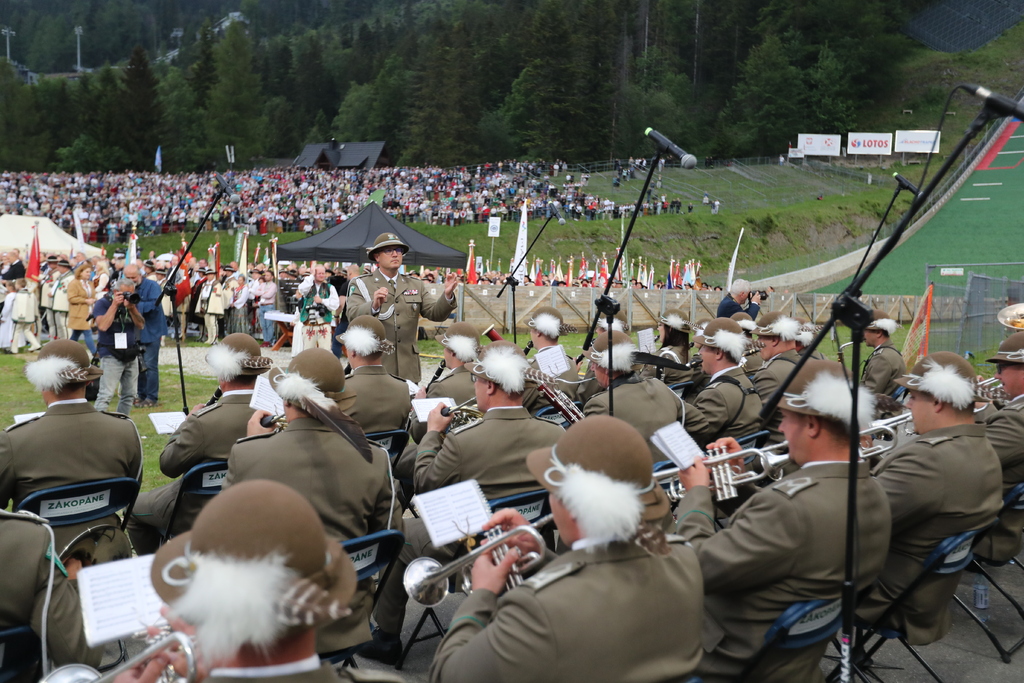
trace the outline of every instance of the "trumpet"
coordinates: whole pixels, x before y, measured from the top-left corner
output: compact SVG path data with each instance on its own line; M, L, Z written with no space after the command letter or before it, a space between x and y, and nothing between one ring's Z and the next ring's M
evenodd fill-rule
M708 468L711 479L711 489L714 493L716 501L728 500L737 496L737 486L766 479L778 480L782 475L783 469L790 461L788 453L784 452L788 447L788 443L784 441L763 449L749 448L733 453L727 453L722 449L712 449L708 451L709 457L703 460L704 465ZM671 502L678 502L686 492L678 479L679 467L662 470L654 473L654 480L660 484L668 482L666 492ZM748 456L756 456L761 462L761 472L751 471L737 472L729 462L738 459L744 459Z
M179 632L173 632L148 646L142 652L115 668L101 675L98 671L84 664L70 664L57 668L41 679L41 683L111 683L120 674L144 664L153 657L175 646L179 647L185 656L187 664L187 673L184 678L174 677L175 683L194 683L197 673L195 649L189 637Z
M537 529L547 524L553 519L553 515L549 514L528 525L522 525L504 532L493 529L487 533L488 542L465 555L445 565L432 558L422 557L413 560L408 566L403 577L403 584L408 595L419 604L430 607L440 604L449 595L448 586L449 578L468 569L482 553L494 551L496 564L508 553L507 542L514 537L525 534L531 536L537 543L539 547L544 548L544 541ZM535 567L542 559L542 554L535 552L531 552L524 555L513 568L508 581L508 587L512 588L522 583L522 573Z

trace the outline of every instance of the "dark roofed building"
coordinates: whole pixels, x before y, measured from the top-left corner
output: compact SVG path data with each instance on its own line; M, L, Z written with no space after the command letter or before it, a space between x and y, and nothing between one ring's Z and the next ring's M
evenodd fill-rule
M341 168L355 168L370 169L382 166L390 166L390 160L383 141L365 142L353 142L339 143L333 139L326 143L308 144L292 164L299 167L328 169Z

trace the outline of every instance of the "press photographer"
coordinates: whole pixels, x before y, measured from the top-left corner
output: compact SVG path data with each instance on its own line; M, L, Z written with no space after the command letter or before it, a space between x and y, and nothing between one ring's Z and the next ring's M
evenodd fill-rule
M116 412L129 416L135 398L139 371L138 359L142 352L139 340L139 333L145 326L143 317L137 307L142 297L135 292L135 282L123 278L118 280L111 291L94 305L93 313L99 333L98 353L103 373L95 406L98 411L106 410L119 383L120 384L119 399Z
M300 320L303 324L304 348L322 348L330 351L332 334L335 318L335 312L339 306L339 296L334 287L327 282L326 268L318 264L298 287L296 298L300 298Z
M751 285L747 280L737 279L732 282L729 293L720 303L717 312L716 318L727 318L738 312L747 312L755 322L760 311L760 304L763 292L751 292Z

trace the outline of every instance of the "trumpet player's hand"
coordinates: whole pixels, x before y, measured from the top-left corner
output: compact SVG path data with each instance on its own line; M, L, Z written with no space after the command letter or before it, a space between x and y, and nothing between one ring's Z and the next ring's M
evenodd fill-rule
M422 387L421 386L413 398L417 399L421 399L426 398L426 389Z
M703 462L703 458L697 457L691 467L679 473L679 480L685 490L690 491L699 486L710 487L710 476L708 470Z
M529 525L530 523L522 514L511 508L506 508L496 511L483 527L485 531L495 528L500 528L503 533L517 527ZM539 545L533 536L526 534L520 534L507 541L507 545L517 547L522 555L534 552L543 555L545 549Z
M443 432L450 424L453 418L451 414L445 416L440 413L444 404L439 404L430 411L428 417L427 426L429 431Z
M473 565L471 574L472 580L472 590L487 590L497 595L503 592L509 575L520 556L519 549L512 547L499 564L497 564L490 553L484 553L479 556Z
M251 437L257 435L269 433L275 431L276 427L272 426L268 428L264 427L260 424L261 419L268 416L273 416L273 414L264 410L256 410L250 418L247 424L247 436Z
M726 437L707 444L707 451L717 450L724 451L724 453L737 453L743 450L743 447L739 444L737 440L731 437ZM739 473L746 470L746 466L743 458L736 458L738 459L728 461L728 463L735 472Z
M79 571L82 569L83 565L82 560L76 557L72 557L62 563L63 564L67 573L67 578L70 580L75 580Z

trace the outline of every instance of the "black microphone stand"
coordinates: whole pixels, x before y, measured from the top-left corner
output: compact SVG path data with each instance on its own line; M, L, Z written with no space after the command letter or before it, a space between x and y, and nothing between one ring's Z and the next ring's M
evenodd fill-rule
M516 288L520 283L515 274L519 269L554 216L553 214L548 217L527 248L520 260L510 272L509 276L506 278L502 287L495 297L500 299L507 286L511 288L511 294L512 302L511 306L512 312L512 326L513 342L518 346L517 337L517 332L516 295Z
M610 296L610 291L637 218L641 211L643 202L651 183L654 172L662 155L668 149L658 144L657 151L650 164L646 178L635 206L628 226L625 232L602 295L595 303L597 314L592 322L583 346L584 353L591 347L596 331L596 327L602 313L607 317L608 353L608 366L609 378L614 371L612 338L614 317L621 309L620 303ZM609 402L609 415L614 417L614 406L613 383L610 379L608 388Z
M177 291L175 281L185 257L189 253L217 204L228 191L227 183L218 177L215 181L219 188L200 223L177 263L168 276L162 291L156 302L155 306L160 307L163 296L170 296L172 303L172 326L175 332L175 337L180 386L183 404L182 410L185 415L189 414L183 371L183 362L181 352L181 340L182 332L180 319L175 302Z
M866 281L882 261L896 246L912 220L970 142L990 120L999 116L986 106L974 120L927 186L916 195L910 207L895 225L892 235L886 240L873 260L853 280L833 304L831 316L794 366L789 375L764 405L760 415L763 420L772 415L786 390L813 353L837 322L842 322L851 329L852 353L851 414L849 430L850 442L844 576L842 595L842 624L839 678L843 683L849 683L854 665L854 614L856 602L855 568L856 564L855 551L857 480L859 461L860 430L857 417L858 403L860 348L866 327L872 322L872 309L859 299ZM836 680L834 671L828 680ZM856 647L860 650L864 643L857 643Z

